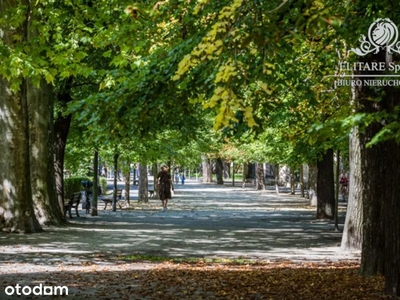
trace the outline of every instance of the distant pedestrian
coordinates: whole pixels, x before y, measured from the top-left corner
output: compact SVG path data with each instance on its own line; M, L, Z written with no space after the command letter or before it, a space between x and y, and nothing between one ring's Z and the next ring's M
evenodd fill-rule
M185 179L184 173L182 173L181 180L182 185L184 185Z
M176 170L174 175L175 183L177 186L179 183L179 178L180 180L179 176L179 172L177 171Z
M340 193L343 201L346 201L348 194L348 188L349 180L347 175L346 170L342 170L342 173L339 178L340 188Z
M172 199L171 193L172 181L171 176L169 172L169 168L165 165L162 165L161 170L158 174L157 177L158 182L159 194L160 199L162 202L163 211L166 211L168 208L168 199Z

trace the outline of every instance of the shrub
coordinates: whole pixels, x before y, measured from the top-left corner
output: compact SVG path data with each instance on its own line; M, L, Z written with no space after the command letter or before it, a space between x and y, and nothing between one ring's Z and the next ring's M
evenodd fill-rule
M84 189L81 182L89 180L89 178L85 177L72 177L70 178L65 178L64 181L64 195L67 200L74 192L76 192L83 191Z
M102 194L106 194L107 190L107 179L104 177L100 177L100 185Z

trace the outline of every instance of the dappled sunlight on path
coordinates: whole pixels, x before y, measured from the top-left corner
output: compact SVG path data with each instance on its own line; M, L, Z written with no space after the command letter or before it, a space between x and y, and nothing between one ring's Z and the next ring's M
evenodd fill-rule
M160 299L161 293L165 299L191 299L196 298L223 299L228 295L251 295L261 299L264 294L278 291L274 283L277 276L287 279L287 271L281 270L271 273L268 269L290 264L301 265L314 262L331 270L330 264L334 264L335 276L342 277L341 264L353 266L359 261L359 254L340 251L341 233L334 231L332 221L315 220L315 209L308 206L308 201L297 196L286 194L277 195L271 191L256 191L252 189L190 182L183 186L176 186L173 198L170 202L168 211L162 213L159 199L151 199L147 204L137 203L137 186L133 187L130 207L114 212L109 209L103 211L102 201L99 201L99 216L93 217L80 210L81 218L73 217L69 226L45 228L45 232L34 234L12 234L0 233L0 299L10 299L5 294L5 287L17 284L32 286L42 283L52 286L61 285L68 286L71 295L79 298L116 299ZM257 264L245 267L239 274L237 269L226 269L218 264L189 266L183 270L179 264L149 262L150 258L175 259L232 259ZM355 270L351 275L353 279L370 288L373 300L381 287L381 282L378 278L373 286L363 279L357 278ZM295 294L286 288L293 285L289 279L279 291L286 298ZM312 287L306 287L303 292L307 300L314 293ZM293 273L294 279L311 274L306 270ZM139 257L139 261L133 262L125 261L129 257ZM321 280L318 271L311 280ZM186 287L181 285L181 277L186 279ZM358 293L357 289L348 293L352 297ZM171 284L164 288L165 279ZM340 219L344 220L343 206ZM228 277L223 287L219 284ZM271 285L263 285L266 279ZM258 263L266 270L257 268ZM336 290L341 295L341 287ZM326 289L330 290L331 286L327 284ZM210 272L204 273L208 267Z
M271 191L256 191L250 188L241 188L208 184L191 183L176 187L174 196L167 212L160 211L160 200L150 199L150 204L140 204L131 199L131 208L114 212L100 208L98 217L92 217L81 211L81 218L71 219L71 226L59 228L46 228L46 232L30 235L0 234L0 264L27 262L42 265L63 263L70 264L95 261L99 258L99 263L105 263L107 259L113 260L115 256L135 254L174 257L223 257L256 259L270 261L283 259L316 261L358 259L359 253L342 252L339 247L341 236L341 232L335 232L331 221L315 221L315 209L307 206L308 201L299 197L286 194L277 195ZM133 200L138 190L132 190Z

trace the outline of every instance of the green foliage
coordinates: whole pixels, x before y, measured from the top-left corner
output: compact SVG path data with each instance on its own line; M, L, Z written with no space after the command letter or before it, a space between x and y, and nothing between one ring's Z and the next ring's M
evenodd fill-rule
M357 1L350 4L345 1L250 1L234 0L212 1L163 1L155 4L149 0L134 4L128 1L111 1L98 3L73 1L62 2L42 1L30 5L30 13L40 21L32 24L30 39L17 29L12 36L15 46L6 46L0 39L0 53L4 59L0 67L0 76L13 81L17 90L22 79L28 77L38 83L43 78L54 84L56 94L61 94L67 81L72 80L71 101L67 113L74 113L66 154L66 168L77 174L86 175L91 164L93 149L99 149L102 158L109 163L117 152L123 161L164 162L170 160L182 165L196 166L202 154L238 161L264 161L291 164L315 160L327 148L346 149L349 130L357 118L350 103L351 94L349 89L334 89L331 75L336 74L337 61L350 59L347 45L354 45L376 17L390 16L396 22L397 12L387 0L379 3ZM384 118L387 123L370 144L393 138L399 139L398 111L390 116L365 116L357 123L361 127ZM0 27L4 30L21 27L28 7L19 4L11 13L0 12ZM210 132L209 116L214 118L214 129L223 129L219 132Z
M104 177L100 177L99 179L99 183L101 187L102 193L105 194L106 194L107 190L107 179Z
M65 199L66 199L70 198L73 193L83 191L84 189L82 185L82 181L84 181L91 180L87 177L72 177L70 178L65 178L64 181L64 195Z
M93 147L90 145L88 145L88 141L86 141L83 133L79 131L77 127L72 126L70 132L65 154L65 169L71 171L74 176L92 176L90 175L94 171L89 169L93 166Z

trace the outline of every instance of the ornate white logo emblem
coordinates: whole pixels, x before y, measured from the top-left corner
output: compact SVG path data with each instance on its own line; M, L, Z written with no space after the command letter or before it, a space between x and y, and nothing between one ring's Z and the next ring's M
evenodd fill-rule
M375 54L378 53L381 48L386 48L389 53L395 52L400 54L400 42L397 42L398 36L398 30L396 25L388 18L383 19L379 18L374 22L370 26L368 32L368 40L363 34L360 40L361 43L360 48L353 48L350 50L360 56L364 56L374 51Z

